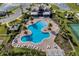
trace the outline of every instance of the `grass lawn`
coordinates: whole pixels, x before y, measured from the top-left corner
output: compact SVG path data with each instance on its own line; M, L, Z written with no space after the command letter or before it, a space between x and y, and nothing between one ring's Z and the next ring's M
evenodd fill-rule
M0 36L1 40L2 38L6 44L10 38L10 36Z
M77 55L79 56L79 47L75 47Z
M4 40L5 42L9 42L8 41L10 38L11 37L6 34L7 30L5 27L5 25L1 25L0 28L0 38Z
M46 56L46 53L41 51L38 51L34 49L22 48L9 48L7 53L7 51L0 51L0 56ZM2 48L1 46L0 48Z
M0 7L2 4L3 3L0 3Z
M50 4L53 10L58 10L59 9L56 5L52 3L53 4Z
M67 3L67 4L71 9L73 11L79 11L79 6L75 3Z
M13 21L9 23L7 23L11 26L16 24L21 23L21 20L17 20Z
M5 25L1 25L0 28L0 34L6 34L7 30L6 31Z
M16 55L14 56L18 55L21 56L19 55L23 56L21 55L31 56L35 56L33 55L39 56L37 55L41 56L45 56L46 55L45 52L38 51L34 49L22 48L13 48L11 51L14 53L11 55Z

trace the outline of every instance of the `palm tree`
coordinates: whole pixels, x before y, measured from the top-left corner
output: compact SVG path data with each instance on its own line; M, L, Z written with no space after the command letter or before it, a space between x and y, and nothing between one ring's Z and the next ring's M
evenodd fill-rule
M50 23L49 22L48 27L52 27L52 23Z
M24 34L28 34L28 31L25 31Z
M28 28L24 26L23 25L23 30L27 30Z
M33 21L33 17L31 15L30 20Z
M49 30L51 31L51 28L49 26L48 29Z
M48 30L51 30L52 24L53 23L49 23L48 26Z
M33 25L33 19L34 21L33 17L30 17L31 22Z

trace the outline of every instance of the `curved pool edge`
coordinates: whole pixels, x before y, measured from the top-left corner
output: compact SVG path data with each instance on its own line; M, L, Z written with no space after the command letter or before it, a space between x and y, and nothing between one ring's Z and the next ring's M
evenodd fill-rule
M51 38L52 33L49 31L48 30L49 35L50 36L43 39L39 42L35 43L31 41L24 42L22 42L21 37L22 37L21 35L19 39L22 44L27 44L29 42L32 44L33 44L37 45L42 43L46 40L52 39ZM40 20L34 23L36 23L42 21L46 22L48 25L47 21L43 20ZM42 30L46 27L48 26L46 26L40 30L42 31L40 32L46 33L48 32L43 32ZM32 25L31 23L30 25ZM30 29L29 31L31 31ZM24 36L26 36L25 34ZM28 24L28 26L29 26L29 25ZM18 44L18 43L17 42L17 44Z
M41 28L41 32L45 33L47 33L48 32L49 36L48 38L47 37L43 39L39 42L35 43L31 41L22 42L21 38L20 40L23 44L24 43L30 42L34 44L39 44L43 41L47 39L49 39L50 39L50 33L51 35L50 31L45 32L43 32L44 28L48 28L47 27L46 25L45 27ZM46 22L48 24L45 20L40 20L34 23L35 24L36 23L42 21ZM29 25L28 26L28 27L32 25L34 24L31 24ZM29 31L31 31L30 29Z

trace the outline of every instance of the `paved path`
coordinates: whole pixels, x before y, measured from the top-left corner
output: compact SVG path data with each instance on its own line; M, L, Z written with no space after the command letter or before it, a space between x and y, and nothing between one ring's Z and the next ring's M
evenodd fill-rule
M50 49L47 50L46 53L47 56L64 56L65 55L63 50L55 43L54 42L54 47Z
M76 51L71 41L70 42L70 38L68 41L70 44L74 52L75 51Z

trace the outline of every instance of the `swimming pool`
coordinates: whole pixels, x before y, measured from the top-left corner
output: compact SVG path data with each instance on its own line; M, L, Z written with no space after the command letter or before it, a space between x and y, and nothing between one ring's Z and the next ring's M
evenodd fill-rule
M36 23L28 26L28 30L29 30L33 33L30 35L26 36L22 36L21 40L24 44L25 43L29 41L33 42L34 43L39 43L44 40L44 39L49 37L50 35L50 33L48 32L42 32L41 30L49 24L45 21L40 21Z

